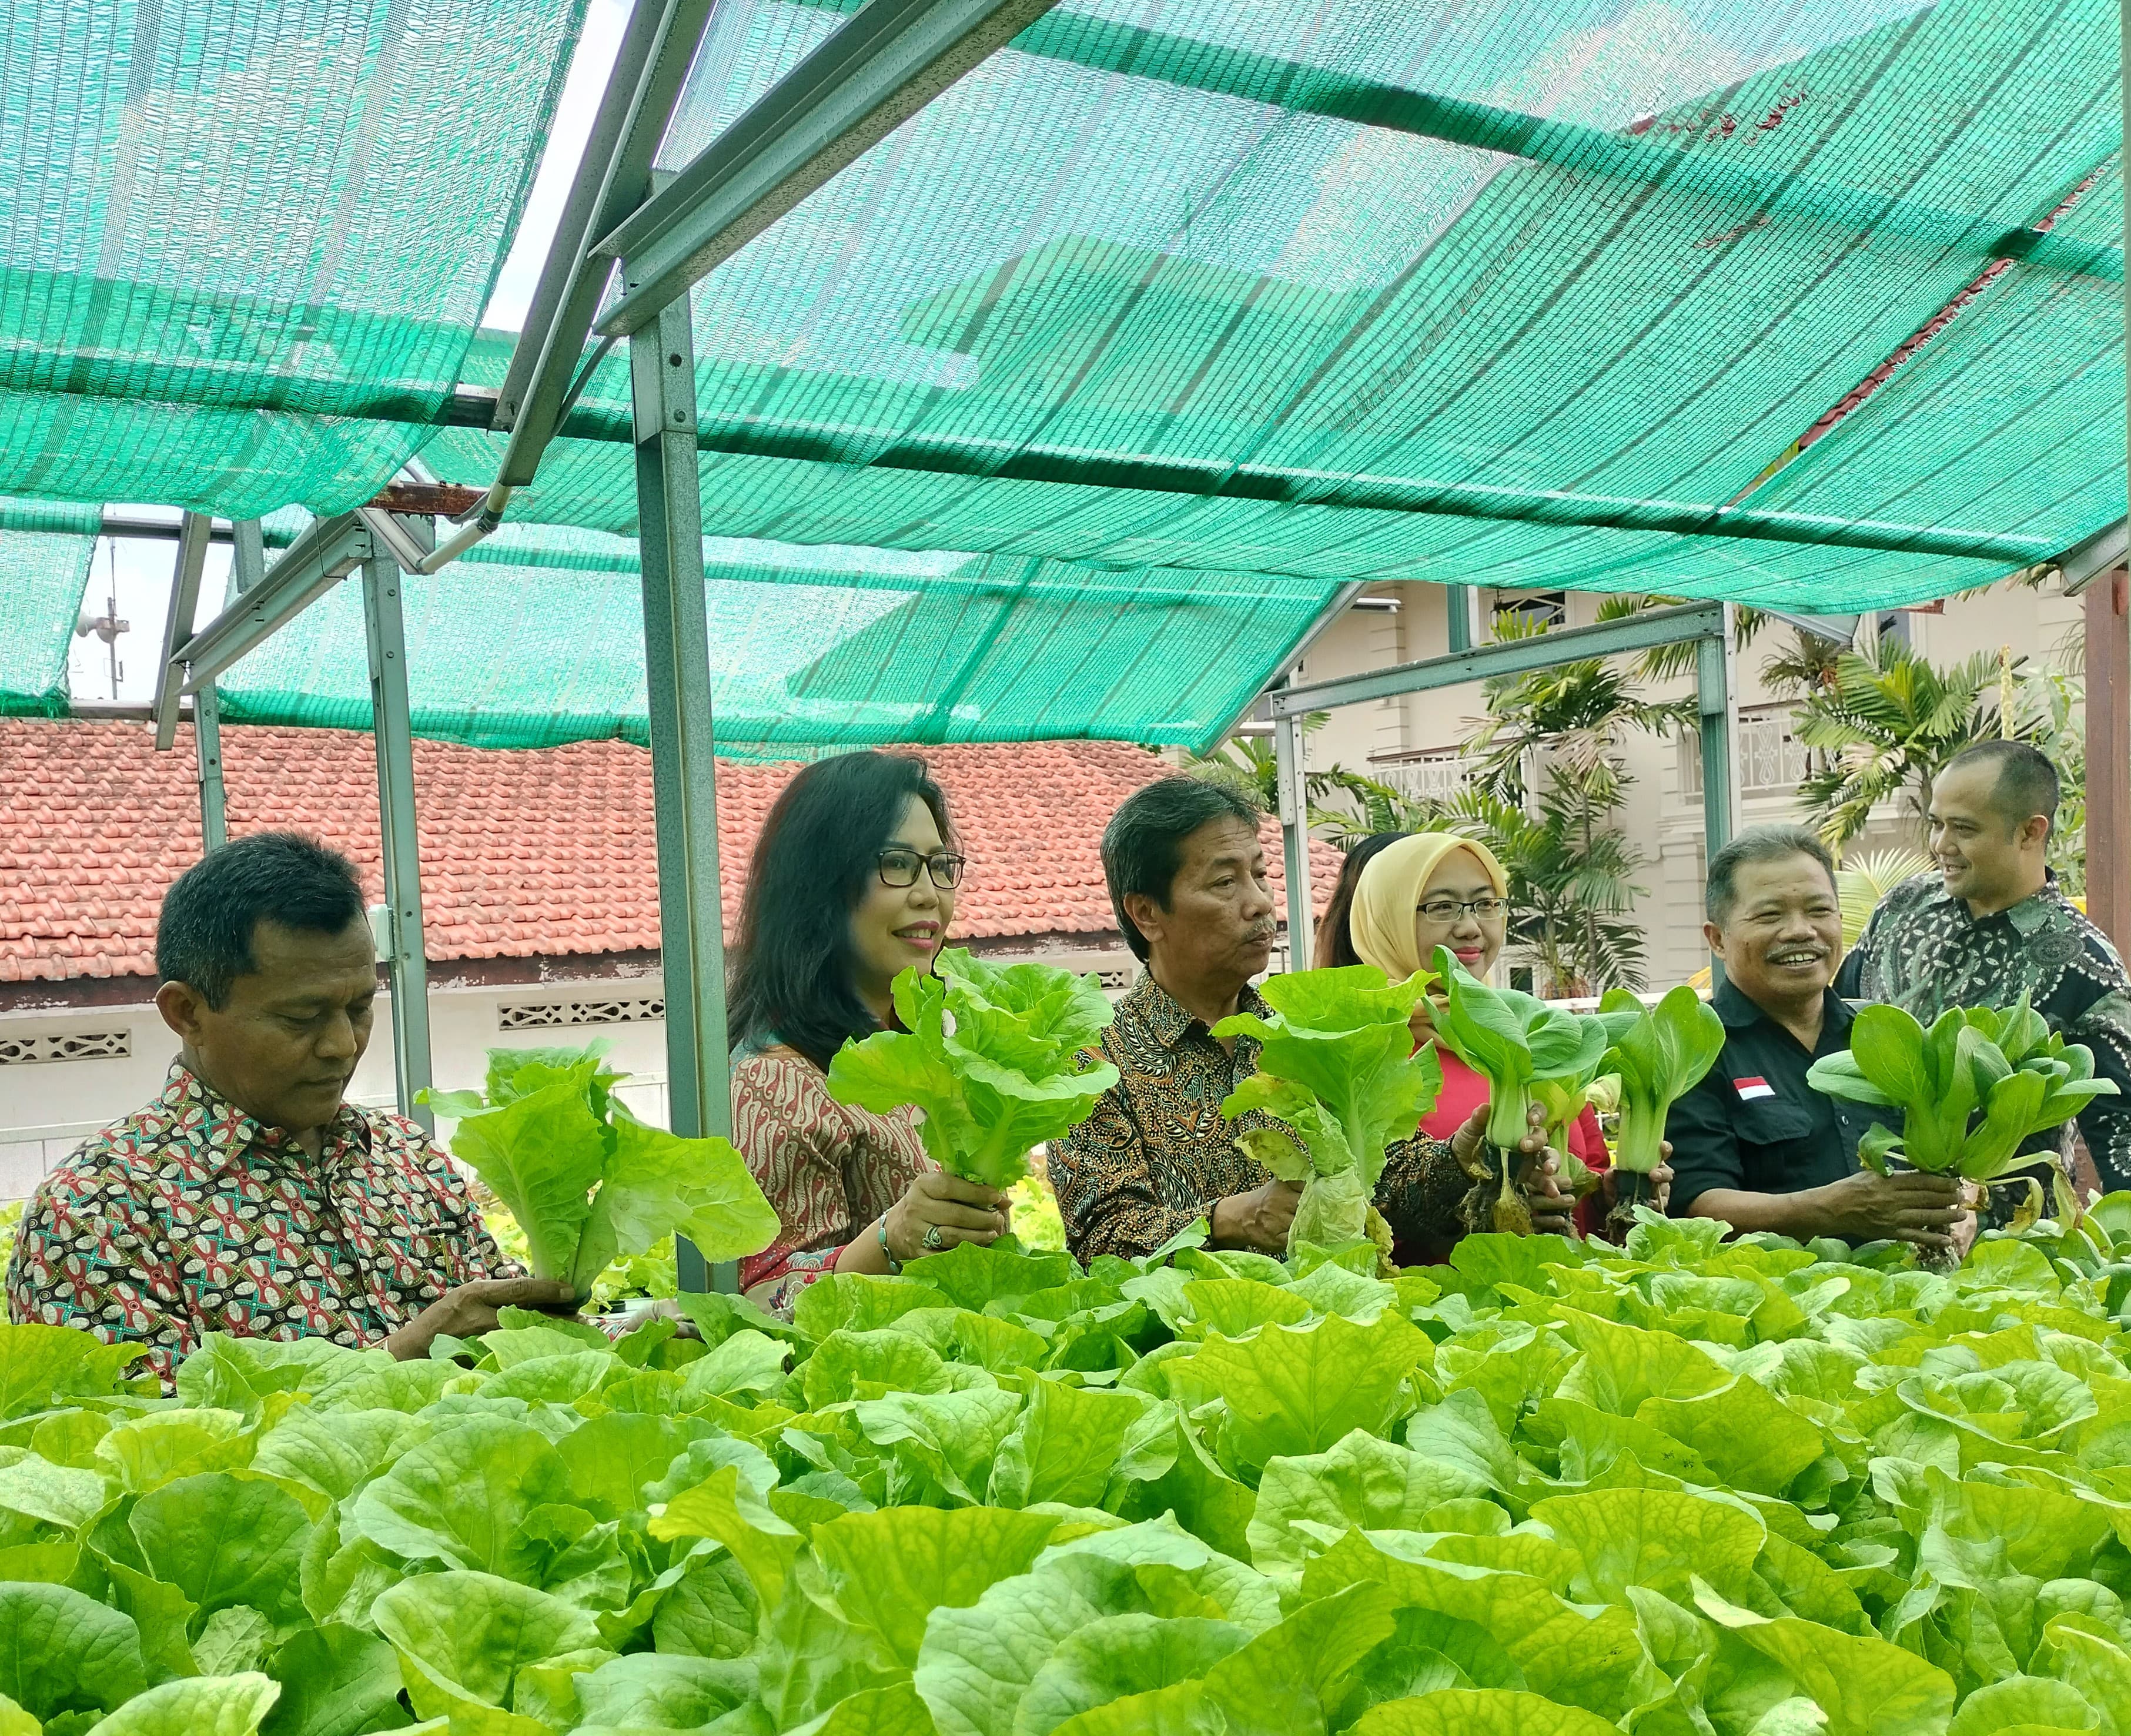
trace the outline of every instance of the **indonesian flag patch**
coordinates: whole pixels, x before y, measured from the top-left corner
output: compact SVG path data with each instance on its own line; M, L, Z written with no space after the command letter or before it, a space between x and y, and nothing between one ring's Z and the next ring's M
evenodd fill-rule
M1736 1077L1733 1084L1741 1101L1752 1101L1773 1097L1775 1094L1772 1086L1761 1077Z

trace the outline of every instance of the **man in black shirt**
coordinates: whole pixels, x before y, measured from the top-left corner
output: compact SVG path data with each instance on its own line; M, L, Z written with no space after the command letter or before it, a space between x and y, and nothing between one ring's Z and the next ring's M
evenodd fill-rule
M1802 1240L1828 1235L1857 1242L1898 1238L1928 1248L1947 1246L1960 1213L1957 1184L1946 1178L1908 1173L1883 1177L1859 1166L1856 1146L1878 1113L1868 1106L1827 1098L1806 1083L1813 1061L1846 1048L1853 1014L1831 986L1841 952L1841 916L1832 859L1816 836L1801 826L1765 826L1741 833L1708 865L1705 935L1723 964L1726 979L1713 1003L1727 1030L1725 1046L1712 1071L1670 1110L1667 1129L1674 1148L1671 1214L1719 1218L1741 1230L1770 1230Z

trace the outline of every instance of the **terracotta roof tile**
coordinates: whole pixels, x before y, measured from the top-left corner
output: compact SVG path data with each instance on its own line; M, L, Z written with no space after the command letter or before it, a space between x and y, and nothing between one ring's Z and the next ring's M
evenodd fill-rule
M432 960L579 955L656 949L659 933L649 754L616 741L506 753L423 741L414 746L428 947ZM189 727L170 753L157 754L144 727L126 722L0 720L0 981L149 974L156 914L167 887L201 850ZM971 866L957 904L955 934L969 940L1038 933L1100 934L1113 926L1098 851L1103 824L1124 796L1167 769L1158 756L1123 743L1046 741L923 749L947 794ZM352 856L373 901L382 896L372 747L365 733L231 727L224 731L225 776L233 833L285 826L316 833ZM725 922L732 925L754 835L795 766L721 762L718 770ZM1336 873L1338 856L1321 844L1312 851L1314 902L1322 907ZM1264 828L1276 888L1281 880L1276 827Z

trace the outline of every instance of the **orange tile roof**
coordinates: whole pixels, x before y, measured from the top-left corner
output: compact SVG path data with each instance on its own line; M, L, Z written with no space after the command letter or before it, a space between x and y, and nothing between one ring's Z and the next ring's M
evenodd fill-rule
M419 740L414 746L428 954L433 961L591 955L658 948L659 933L649 754L622 741L582 742L552 750L498 751ZM164 892L201 849L190 727L181 727L175 751L157 755L145 726L127 722L0 720L0 981L142 976L151 972L154 926ZM946 789L971 865L958 903L955 931L960 939L1107 933L1114 926L1098 856L1101 827L1123 797L1167 769L1159 756L1121 743L1054 741L923 749ZM225 779L232 833L284 826L316 833L352 856L374 902L381 894L373 747L362 732L246 727L224 730ZM730 928L756 832L795 766L721 762L718 769L725 919ZM1313 901L1322 907L1337 871L1338 855L1320 844L1312 852ZM1276 888L1281 880L1276 826L1265 827Z

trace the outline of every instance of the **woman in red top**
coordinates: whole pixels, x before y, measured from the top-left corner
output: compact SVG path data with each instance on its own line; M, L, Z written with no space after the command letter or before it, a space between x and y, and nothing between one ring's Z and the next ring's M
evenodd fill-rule
M1484 843L1446 833L1420 833L1397 838L1374 852L1358 879L1348 919L1354 956L1400 981L1429 966L1438 947L1447 947L1467 971L1484 980L1498 959L1506 941L1508 914L1506 875ZM1488 1100L1487 1081L1439 1045L1444 1086L1434 1106L1420 1125L1423 1134L1445 1139ZM1588 1168L1602 1173L1611 1160L1595 1114L1587 1105L1570 1131L1569 1149ZM1412 1017L1416 1046L1434 1040L1431 1003L1424 999ZM1410 1251L1422 1264L1442 1260L1447 1245ZM1578 1207L1578 1225L1588 1234L1596 1219L1589 1199Z

